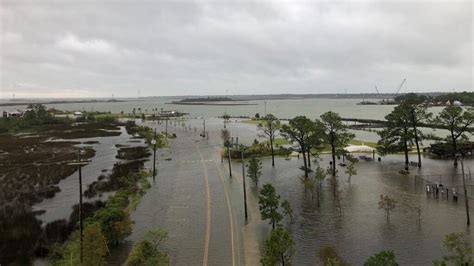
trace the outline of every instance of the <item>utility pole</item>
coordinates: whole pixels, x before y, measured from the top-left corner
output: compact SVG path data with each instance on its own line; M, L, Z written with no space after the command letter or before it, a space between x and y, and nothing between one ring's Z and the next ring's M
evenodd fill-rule
M81 154L81 150L79 150L78 153L78 161L79 185L79 202L80 204L79 209L80 229L80 259L81 265L83 262L83 211L82 192L82 175Z
M167 138L168 136L168 119L167 117L165 121L166 121L165 132Z
M231 155L230 148L233 144L233 140L230 140L227 146L228 155L228 159L229 173L230 178L232 178L232 172L231 159Z
M242 168L243 186L244 202L245 218L247 221L248 217L247 204L246 190L246 186L245 169L244 152L244 145L240 145L241 153Z
M153 181L155 181L156 171L156 147L157 149L156 145L157 143L156 139L157 135L156 132L156 128L154 131L154 137L151 142L151 143L153 146L153 152L154 150L153 155Z
M82 150L80 148L78 151L78 157L77 162L70 163L67 165L77 165L78 167L79 181L79 213L80 233L80 261L82 265L83 259L83 208L82 187L82 165L84 165L88 163L89 162L84 161L84 163L81 158L81 154Z
M470 226L470 222L469 205L469 201L467 193L466 183L465 176L463 160L463 157L461 157L461 161L462 175L463 186L464 194L465 204L467 220L467 225Z

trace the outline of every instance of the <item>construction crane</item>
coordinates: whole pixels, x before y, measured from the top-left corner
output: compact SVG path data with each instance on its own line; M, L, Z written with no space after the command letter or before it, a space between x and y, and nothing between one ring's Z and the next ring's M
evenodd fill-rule
M406 78L405 78L398 87L398 88L395 93L395 96L398 95L398 94L400 91L402 87L406 81Z
M379 91L376 85L375 84L375 89L379 97L382 98L382 96Z

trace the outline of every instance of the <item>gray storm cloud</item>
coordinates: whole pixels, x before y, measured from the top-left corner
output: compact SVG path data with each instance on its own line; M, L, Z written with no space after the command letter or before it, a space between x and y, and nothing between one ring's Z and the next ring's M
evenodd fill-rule
M127 1L123 0L103 1L31 1L5 0L0 2L1 31L0 48L0 88L5 98L14 93L21 97L79 97L136 96L138 89L144 95L224 94L227 90L233 94L373 92L375 84L385 92L393 92L403 78L407 78L406 92L472 90L472 58L473 4L469 1L268 1Z

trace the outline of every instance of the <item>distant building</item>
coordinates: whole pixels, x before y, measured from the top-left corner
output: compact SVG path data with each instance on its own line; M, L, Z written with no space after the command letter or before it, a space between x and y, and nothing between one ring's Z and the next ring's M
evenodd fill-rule
M25 112L21 110L14 110L10 111L3 111L3 118L18 118L23 117L23 116Z
M76 111L75 113L74 111L74 116L77 117L82 117L83 115L83 113L78 111Z

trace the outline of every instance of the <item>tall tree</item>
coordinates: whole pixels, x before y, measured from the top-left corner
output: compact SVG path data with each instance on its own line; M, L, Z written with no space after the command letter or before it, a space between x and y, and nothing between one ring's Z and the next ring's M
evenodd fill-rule
M294 253L294 242L289 231L285 229L281 228L276 229L271 231L270 235L266 240L264 244L263 251L263 256L261 260L262 265L267 266L271 266L280 265L284 266L287 265L291 265L291 260Z
M466 133L470 125L474 123L474 115L472 110L465 110L461 107L457 106L446 106L440 114L436 117L435 122L439 127L446 128L450 132L450 136L447 138L452 146L452 150L454 157L454 165L457 166L458 164L457 160L458 146L458 140L461 138L467 138Z
M257 187L259 179L262 174L262 162L258 159L256 157L252 156L249 160L247 164L247 176L253 181Z
M408 152L410 147L413 143L413 131L411 127L411 123L410 114L409 110L402 105L400 105L395 107L393 111L389 114L385 116L387 123L386 127L382 131L378 132L380 139L378 143L379 146L378 151L381 155L391 154L393 153L404 152L405 156L405 169L408 170L409 162Z
M400 105L402 105L404 109L407 109L409 114L409 118L413 132L413 136L417 151L418 161L418 167L422 166L420 147L420 143L424 137L422 131L418 130L421 123L424 123L430 120L432 116L432 112L428 112L428 106L425 102L427 97L423 95L419 95L412 93L409 94L405 95Z
M277 223L283 219L282 213L281 215L278 210L279 205L280 197L276 192L274 187L270 184L265 184L260 191L259 198L259 208L261 215L263 221L269 219L273 229L275 229Z
M289 125L282 125L281 130L281 134L287 138L298 143L301 149L303 156L304 166L305 178L308 178L308 164L306 154L309 140L311 136L315 130L315 123L306 117L304 116L297 116L289 121Z
M342 121L341 117L335 112L330 111L321 115L321 120L317 120L316 123L321 125L324 135L324 139L327 144L331 146L332 164L332 174L335 175L336 173L336 155L342 153L344 147L356 136L349 132L347 127Z
M270 143L271 152L272 158L272 167L276 166L275 165L274 154L274 149L273 145L275 138L276 135L280 128L281 127L280 122L276 117L271 114L268 114L263 118L261 123L258 124L258 130L262 132L261 136L268 138Z

